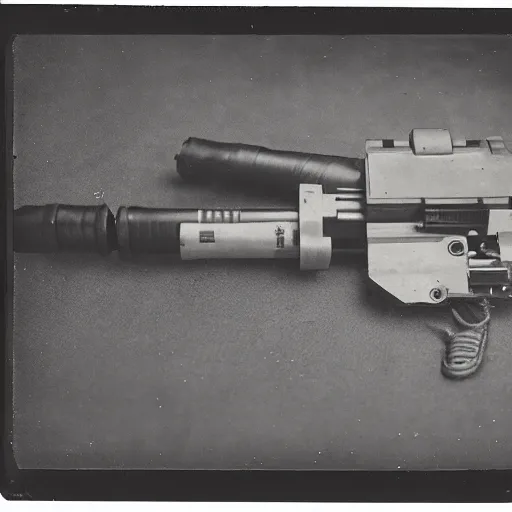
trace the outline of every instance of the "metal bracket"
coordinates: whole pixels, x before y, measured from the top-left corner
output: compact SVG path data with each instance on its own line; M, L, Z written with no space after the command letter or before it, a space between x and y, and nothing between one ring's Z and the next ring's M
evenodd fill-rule
M323 192L321 185L307 184L301 184L299 188L299 221L300 243L300 266L301 270L325 270L329 268L332 252L331 238L323 236L323 219L324 215Z
M467 242L465 237L453 236L449 237L426 235L416 231L413 225L399 224L392 225L368 224L368 261L369 277L377 284L403 302L409 304L434 304L439 303L450 297L462 297L470 295L468 277L467 254ZM453 249L457 243L457 251Z

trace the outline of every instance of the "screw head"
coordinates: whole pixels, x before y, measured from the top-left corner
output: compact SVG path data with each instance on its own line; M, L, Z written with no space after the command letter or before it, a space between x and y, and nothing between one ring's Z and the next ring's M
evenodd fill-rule
M454 240L449 243L448 248L449 253L454 256L462 256L465 252L465 247L462 241L458 240Z
M447 295L446 289L443 288L445 287L434 287L430 292L430 297L433 302L439 303L445 300Z

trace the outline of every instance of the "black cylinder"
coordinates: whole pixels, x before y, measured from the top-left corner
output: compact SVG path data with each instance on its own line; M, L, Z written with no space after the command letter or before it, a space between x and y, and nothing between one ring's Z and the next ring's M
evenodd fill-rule
M198 222L198 210L181 210L132 207L120 207L117 213L116 222L119 251L122 255L139 254L175 254L180 252L179 225L183 222Z
M107 205L93 206L77 206L54 204L41 206L24 206L14 211L13 242L15 252L30 253L73 252L95 252L105 256L115 250L117 245L116 240L115 219Z
M364 159L272 150L262 147L243 144L223 143L190 137L184 143L179 154L175 158L177 162L177 171L184 180L208 183L213 182L243 185L251 187L263 188L267 191L290 194L297 191L300 183L322 184L325 191L333 191L338 188L364 189Z

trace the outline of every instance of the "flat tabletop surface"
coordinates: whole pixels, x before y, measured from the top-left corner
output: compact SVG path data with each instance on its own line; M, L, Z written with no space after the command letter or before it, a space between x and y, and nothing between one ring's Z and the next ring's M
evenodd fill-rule
M341 261L314 276L300 274L295 266L260 262L138 262L84 255L22 255L15 255L14 294L14 454L21 468L201 468L360 469L505 468L511 465L512 442L511 307L495 307L485 366L475 378L461 382L448 381L439 373L443 344L431 326L452 325L448 310L391 307L367 283L364 258ZM182 183L175 170L174 156L189 136L289 150L362 157L366 138L404 139L413 128L449 128L455 137L475 139L498 135L512 141L512 38L497 36L25 36L15 39L14 207L26 204L108 204L114 212L121 204L160 207L240 207L286 205L271 197L255 198L241 191L227 193Z

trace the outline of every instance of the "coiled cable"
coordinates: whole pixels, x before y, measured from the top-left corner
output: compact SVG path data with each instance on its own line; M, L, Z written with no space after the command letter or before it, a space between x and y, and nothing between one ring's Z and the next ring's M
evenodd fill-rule
M441 370L443 375L448 378L455 379L464 379L474 374L480 368L488 344L490 321L491 318L490 311L491 306L489 300L485 298L479 301L471 302L478 310L478 316L468 303L462 302L458 304L452 305L452 313L457 323L461 326L466 329L458 333L450 334L446 342L446 347ZM475 318L476 322L470 322L462 317L461 308L464 304Z

